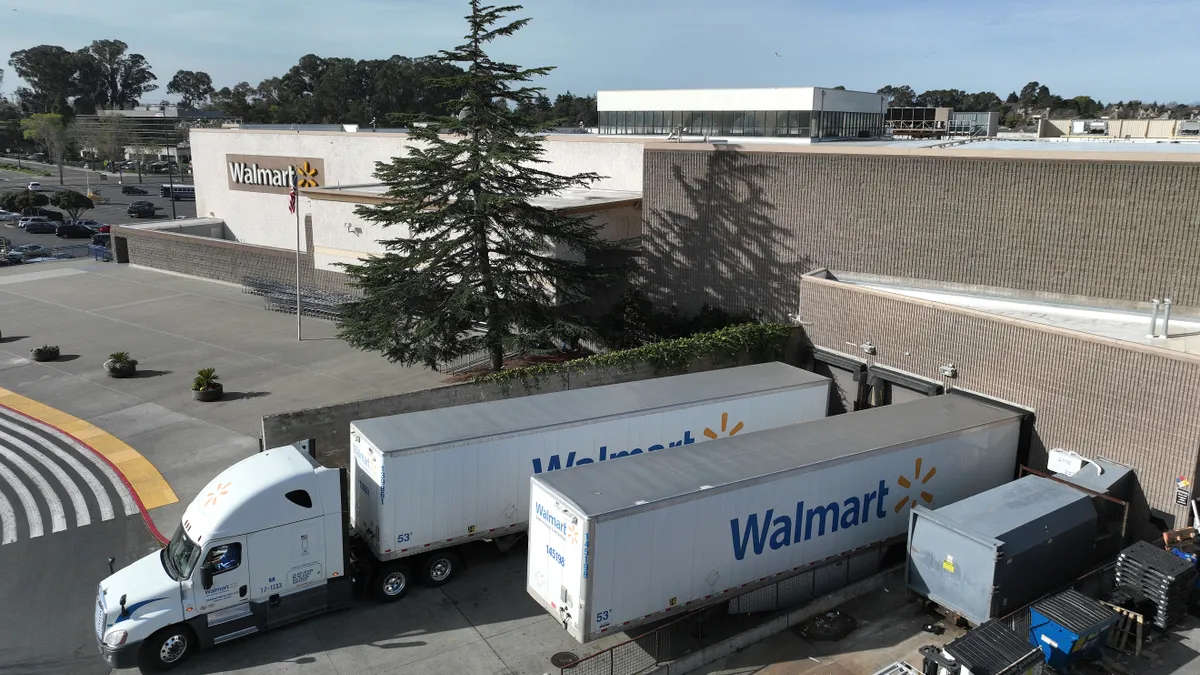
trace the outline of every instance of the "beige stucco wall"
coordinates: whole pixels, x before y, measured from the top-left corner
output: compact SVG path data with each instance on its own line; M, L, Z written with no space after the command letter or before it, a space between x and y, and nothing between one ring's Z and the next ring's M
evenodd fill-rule
M289 213L287 195L230 190L226 154L323 159L325 171L318 181L322 187L379 183L373 176L376 162L404 155L410 142L408 135L388 133L300 132L244 130L192 130L191 138L198 216L224 219L229 237L241 242L284 248L294 248L296 215ZM565 175L587 172L599 173L602 178L591 186L598 189L641 191L643 142L635 139L617 139L582 136L549 136L544 145L546 164L541 168ZM353 205L301 199L301 216L310 213L314 216L314 247L373 252L373 242L383 236L381 228L372 229L353 213ZM333 261L336 256L318 254L318 268Z

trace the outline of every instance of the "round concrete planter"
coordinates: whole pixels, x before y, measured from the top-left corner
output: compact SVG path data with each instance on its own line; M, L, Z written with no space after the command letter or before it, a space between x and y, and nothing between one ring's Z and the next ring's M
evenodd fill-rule
M204 402L212 402L221 399L223 395L223 385L219 383L213 383L208 390L192 390L193 400Z
M137 372L137 361L129 361L119 365L111 361L105 361L105 369L109 377L121 379L135 377Z
M51 346L53 347L45 348L39 347L31 350L31 357L34 361L41 362L53 361L60 356L60 350L58 346Z

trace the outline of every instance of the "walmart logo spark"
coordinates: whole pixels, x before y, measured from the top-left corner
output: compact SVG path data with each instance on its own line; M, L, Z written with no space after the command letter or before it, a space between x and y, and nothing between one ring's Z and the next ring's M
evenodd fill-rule
M936 467L930 467L929 471L923 477L921 476L922 458L918 457L915 462L915 468L913 481L919 480L922 485L926 484L933 478L936 473ZM911 501L909 496L905 496L894 506L894 510L897 514L907 505L911 507L917 505L917 501L914 497ZM907 477L903 475L897 478L897 484L906 489L913 488L913 483ZM933 495L929 492L923 490L919 492L920 499L927 504L933 503Z
M637 447L610 453L608 445L600 445L597 457L581 456L575 451L568 452L565 459L559 454L551 455L547 458L536 457L532 459L534 474L539 474L545 471L552 471L595 463L623 457L657 451L669 447L676 447L694 444L698 440L690 429L683 431L682 436L674 440L660 440L654 443L644 443ZM729 428L729 413L722 413L721 418L720 433L706 426L702 433L705 438L718 439L722 433L731 437L745 429L745 422L739 421Z
M728 432L728 436L732 437L744 428L744 423L740 421ZM707 426L704 430L703 434L710 439L716 439L719 437L718 433L709 428ZM725 432L727 429L729 413L722 413L721 422L721 432Z

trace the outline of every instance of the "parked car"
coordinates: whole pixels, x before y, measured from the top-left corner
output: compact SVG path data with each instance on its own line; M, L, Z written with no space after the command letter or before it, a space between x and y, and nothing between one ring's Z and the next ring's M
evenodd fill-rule
M63 222L65 218L63 213L52 209L38 207L27 212L26 217L42 217L54 222Z
M21 219L21 215L18 213L0 210L0 222L16 222Z
M53 254L51 249L37 244L26 244L15 247L9 251L8 256L10 260L15 259L22 262L35 258L48 257L52 257Z
M31 234L52 234L56 232L56 224L48 219L40 216L36 216L23 219L19 222L19 226L27 232Z
M27 189L33 191L41 191L42 189L41 183L36 181L32 181L28 184Z
M149 193L145 189L135 185L126 185L121 187L121 193L124 195L146 195Z
M155 217L155 209L153 204L130 204L130 208L125 211L133 217Z
M75 224L84 226L99 232L101 227L105 227L104 223L91 219L79 219L72 222Z
M65 223L57 226L55 233L59 238L89 238L96 233L93 229L84 225L76 223Z

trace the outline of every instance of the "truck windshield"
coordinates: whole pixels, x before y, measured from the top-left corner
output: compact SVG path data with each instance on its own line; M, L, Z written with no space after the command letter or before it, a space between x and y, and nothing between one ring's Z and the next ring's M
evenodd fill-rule
M164 551L164 565L171 576L178 581L189 578L195 564L198 560L200 549L186 534L181 524L177 529Z

